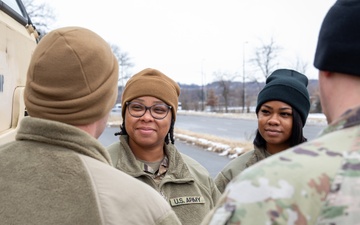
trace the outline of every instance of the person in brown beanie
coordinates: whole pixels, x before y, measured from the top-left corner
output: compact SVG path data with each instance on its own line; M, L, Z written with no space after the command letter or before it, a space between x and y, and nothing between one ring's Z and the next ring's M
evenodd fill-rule
M216 176L214 180L220 192L224 192L226 185L237 175L247 168L262 160L287 149L307 141L303 134L303 128L306 123L310 108L310 97L307 89L308 79L305 75L294 70L288 69L277 69L267 78L265 87L259 93L257 99L256 113L258 125L253 143L254 149L243 154L228 163Z
M318 69L319 89L322 108L327 119L328 125L315 139L286 150L264 160L246 169L229 183L222 197L213 213L208 215L202 224L243 224L329 224L350 225L359 224L360 218L360 144L360 66L359 62L360 52L360 0L337 0L328 11L322 23L317 42L314 60L314 66Z
M188 225L198 225L206 214L213 208L220 194L207 170L193 159L179 152L174 144L174 126L176 119L178 100L180 93L180 88L178 84L170 78L161 72L155 69L147 68L132 76L126 84L122 96L122 112L123 122L120 128L120 141L114 143L107 148L110 154L113 164L116 168L149 185L159 192L172 207L182 223Z
M181 224L175 213L165 200L158 193L148 186L112 167L110 156L97 139L104 130L109 113L117 98L118 62L108 43L93 31L80 27L63 27L52 31L44 36L34 51L28 70L24 95L25 105L29 115L22 120L15 141L0 146L0 224L97 224L157 224Z

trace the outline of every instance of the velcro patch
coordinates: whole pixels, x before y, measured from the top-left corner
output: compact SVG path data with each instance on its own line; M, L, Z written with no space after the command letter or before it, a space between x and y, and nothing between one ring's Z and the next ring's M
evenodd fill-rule
M170 205L173 206L189 204L204 204L205 202L204 198L201 196L186 196L184 197L172 198L168 201L170 201Z

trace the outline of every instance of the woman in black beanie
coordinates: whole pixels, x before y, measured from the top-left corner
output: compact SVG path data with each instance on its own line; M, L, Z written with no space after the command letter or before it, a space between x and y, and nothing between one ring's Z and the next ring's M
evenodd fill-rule
M254 146L254 150L248 152L231 161L215 178L215 182L219 190L223 192L231 179L248 167L267 157L304 142L308 140L303 135L303 128L306 122L310 107L309 93L307 89L308 81L306 76L294 70L280 69L275 71L267 78L265 87L260 92L258 96L256 111L258 122L258 128L256 132L256 136L253 142Z

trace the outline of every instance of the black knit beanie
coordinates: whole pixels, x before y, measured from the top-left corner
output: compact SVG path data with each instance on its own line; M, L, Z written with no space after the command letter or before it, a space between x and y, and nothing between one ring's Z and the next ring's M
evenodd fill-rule
M296 71L287 69L279 69L275 71L267 78L265 87L259 93L257 101L256 114L258 113L261 106L263 103L274 100L284 102L295 108L300 115L304 126L309 113L310 108L310 104L309 95L307 88L308 82L308 78L304 75Z
M360 59L360 0L338 0L330 9L324 19L319 34L318 41L314 61L314 65L317 69L327 71L336 72L360 76L360 69L359 65Z

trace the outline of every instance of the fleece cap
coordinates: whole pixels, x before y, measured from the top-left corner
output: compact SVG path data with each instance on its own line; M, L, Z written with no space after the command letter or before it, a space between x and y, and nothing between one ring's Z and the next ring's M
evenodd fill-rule
M279 69L275 71L267 78L265 87L261 90L258 96L257 102L256 113L258 113L261 105L269 101L280 101L284 102L288 104L296 110L300 115L304 127L309 113L310 107L310 101L309 94L307 88L308 82L308 78L304 75L296 71L287 69Z
M180 94L180 88L178 84L173 80L161 72L155 69L150 68L146 68L131 77L126 84L122 96L122 117L125 118L125 109L126 103L136 98L144 96L150 96L155 97L163 101L172 107L172 113L174 121L176 120L176 116L178 105L178 98Z
M114 105L117 98L118 66L118 62L111 49L108 43L98 35L92 31L81 27L65 27L54 30L43 37L34 51L28 70L24 98L26 107L30 116L40 118L58 121L72 125L84 125L92 123L106 116Z
M318 40L314 61L314 66L319 70L343 73L358 76L360 76L360 68L359 64L360 56L360 0L338 0L329 10L324 19L320 30Z

